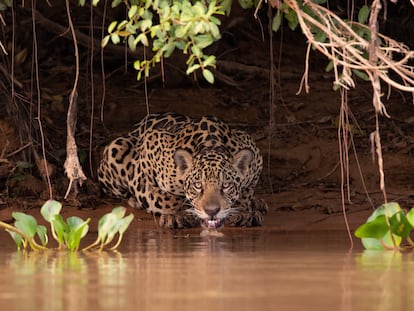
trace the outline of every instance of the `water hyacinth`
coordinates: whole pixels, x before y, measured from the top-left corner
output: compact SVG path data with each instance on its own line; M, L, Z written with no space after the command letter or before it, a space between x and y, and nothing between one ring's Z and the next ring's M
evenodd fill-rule
M84 220L76 216L72 216L64 220L60 213L62 206L60 202L53 200L48 200L42 207L40 211L41 215L50 225L50 229L53 239L57 241L59 250L78 251L82 238L88 234L90 218ZM0 221L0 226L9 232L18 249L47 250L47 245L49 240L46 227L38 224L34 217L20 212L14 212L12 215L15 220L14 226ZM118 241L109 249L114 251L120 244L124 234L135 216L131 214L125 217L126 207L116 207L111 212L106 214L99 220L98 227L98 237L94 243L82 249L85 250L97 249L101 251L111 243L118 233ZM40 240L40 245L35 239Z
M405 212L398 203L390 202L382 205L374 211L364 224L357 228L355 232L356 237L360 238L364 247L369 250L383 250L388 249L397 250L401 249L401 243L405 238L410 247L414 247L414 243L409 236L414 227L414 209L412 209L408 212Z

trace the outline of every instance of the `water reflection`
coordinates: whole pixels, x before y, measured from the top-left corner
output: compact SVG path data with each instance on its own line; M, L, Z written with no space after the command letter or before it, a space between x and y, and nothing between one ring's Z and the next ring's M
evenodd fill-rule
M412 305L413 271L414 259L412 253L374 252L363 252L359 249L349 252L345 233L310 233L285 234L260 230L237 230L226 232L224 238L200 238L197 233L191 232L164 233L159 231L130 231L119 252L87 253L76 254L53 252L46 253L6 251L0 252L0 310L202 310L300 310L409 310Z

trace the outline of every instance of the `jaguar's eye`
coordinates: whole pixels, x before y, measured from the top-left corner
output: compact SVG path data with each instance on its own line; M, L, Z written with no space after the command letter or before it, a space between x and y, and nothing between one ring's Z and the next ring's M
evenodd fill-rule
M194 182L193 186L196 191L200 192L202 189L202 183L200 182Z
M224 190L229 188L230 187L230 183L228 182L223 182L222 185L222 187Z

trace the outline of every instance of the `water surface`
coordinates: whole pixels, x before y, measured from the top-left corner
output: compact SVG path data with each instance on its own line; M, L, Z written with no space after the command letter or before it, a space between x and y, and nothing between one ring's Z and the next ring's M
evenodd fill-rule
M376 252L363 252L359 244L350 252L346 232L299 232L291 234L261 230L227 230L223 238L201 238L196 231L163 232L156 230L130 230L118 252L88 253L71 254L53 251L45 253L38 252L17 252L6 235L0 235L0 310L74 310L78 311L87 310L242 310L412 310L414 282L414 258L412 253Z

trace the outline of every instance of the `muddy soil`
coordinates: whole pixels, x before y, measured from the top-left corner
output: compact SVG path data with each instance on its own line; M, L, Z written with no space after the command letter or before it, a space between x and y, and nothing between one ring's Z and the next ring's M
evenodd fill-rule
M298 93L305 65L306 43L300 33L283 30L283 38L276 34L273 44L275 63L275 92L273 109L269 101L269 41L265 32L263 41L260 27L250 14L241 14L237 24L226 25L222 40L212 48L218 59L215 84L211 86L198 77L185 77L181 55L165 61L164 80L157 74L147 83L147 93L143 83L136 81L133 69L124 70L122 55L108 57L105 86L103 85L99 64L95 64L93 86L88 72L88 51L83 47L78 105L79 109L76 137L84 170L88 177L86 185L64 202L68 214L87 215L99 215L110 207L121 203L100 195L95 179L95 172L102 148L114 137L129 130L148 113L171 111L194 116L215 115L235 127L244 129L254 137L265 158L265 166L257 190L258 195L268 202L270 211L265 225L284 230L295 228L306 229L344 229L342 196L353 227L363 221L372 208L385 202L380 189L378 167L371 151L370 135L376 126L370 85L358 79L356 88L348 92L350 138L347 145L349 157L345 159L348 169L341 172L338 132L340 105L340 94L332 89L333 74L325 72L326 60L315 53L311 53L309 83L309 93ZM73 81L74 64L69 41L64 38L58 38L42 29L40 45L40 67L42 123L54 197L62 202L68 183L63 171L66 135L66 115L69 94ZM10 221L11 212L18 209L30 210L41 205L49 196L45 174L37 168L35 151L41 158L40 137L36 132L32 145L19 135L18 126L2 104L0 126L0 204L1 220ZM414 109L410 96L392 91L389 98L384 98L390 118L380 117L381 136L384 155L384 168L388 201L397 201L404 207L410 208L414 202L412 173L414 169L413 153ZM142 222L154 227L151 216L135 210ZM23 81L23 87L30 84L24 70L17 70L17 80ZM46 45L41 42L48 42L48 49L57 52L45 57ZM29 96L23 88L21 95ZM272 110L274 123L270 123ZM55 41L46 41L51 36ZM91 134L91 116L93 121Z

